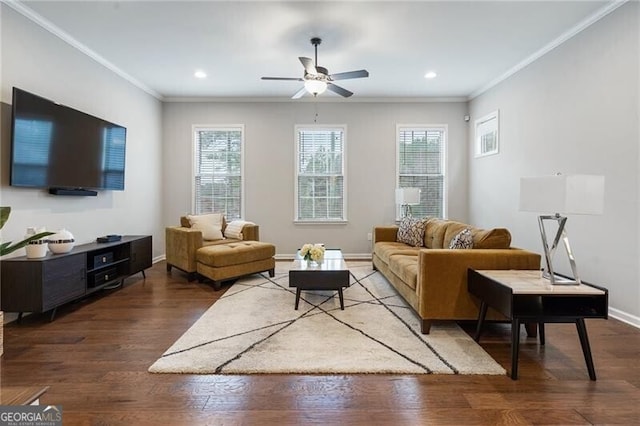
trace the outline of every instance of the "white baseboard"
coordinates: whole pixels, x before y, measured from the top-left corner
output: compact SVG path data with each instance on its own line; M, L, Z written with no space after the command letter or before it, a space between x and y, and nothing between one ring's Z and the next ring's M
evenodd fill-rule
M164 260L166 260L166 254L162 254L162 255L156 257L152 259L152 263L154 264Z
M610 307L608 311L610 317L614 318L618 320L626 323L637 328L640 328L640 317L632 315L614 308Z

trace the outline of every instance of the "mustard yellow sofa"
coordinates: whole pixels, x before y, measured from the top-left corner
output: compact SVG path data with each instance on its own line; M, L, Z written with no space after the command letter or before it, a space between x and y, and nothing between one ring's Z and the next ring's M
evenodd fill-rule
M259 226L252 223L246 223L241 229L239 238L228 238L213 240L204 240L202 231L192 228L188 217L180 217L180 226L165 227L166 271L170 272L174 267L187 273L188 282L198 278L201 282L205 277L211 280L216 290L220 288L222 282L254 273L267 272L273 278L275 270L275 246L269 243L259 241ZM227 225L226 221L223 217L222 224L223 235Z
M499 228L489 230L479 229L463 223L432 218L425 220L424 238L420 247L397 241L399 227L394 225L390 226L375 226L373 232L373 250L372 257L374 269L380 271L415 311L421 320L421 332L428 335L433 320L477 320L479 309L479 301L470 296L467 290L467 268L489 270L493 269L538 270L540 266L540 255L526 250L510 247L511 235L507 229ZM451 241L468 228L473 239L473 249L449 249ZM504 316L490 309L486 319L505 320Z

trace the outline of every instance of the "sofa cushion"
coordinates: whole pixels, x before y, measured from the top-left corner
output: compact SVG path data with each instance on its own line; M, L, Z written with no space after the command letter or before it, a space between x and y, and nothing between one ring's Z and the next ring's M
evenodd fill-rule
M472 234L470 228L466 228L459 232L451 241L449 245L449 249L472 249L474 245Z
M204 240L219 240L224 238L222 231L222 227L223 215L220 213L211 213L213 214L193 215L187 215L192 230L193 229L201 230Z
M433 249L440 249L448 247L449 239L445 246L445 233L451 221L440 219L431 219L427 221L425 229L424 243L425 247Z
M474 244L474 248L479 249L506 249L510 248L511 242L511 236L509 231L504 228L496 228L488 230L480 229L472 229Z
M390 256L395 255L407 255L416 256L419 254L420 248L410 246L404 243L396 242L377 242L374 247L374 253L383 261L388 264L390 260Z
M415 247L419 247L423 246L424 240L425 220L416 218L407 217L402 219L398 229L397 237L397 241L405 243Z
M273 244L256 241L239 241L225 244L208 245L197 250L196 255L197 262L205 264L214 267L222 267L242 264L265 259L269 259L275 255L275 247Z
M397 254L391 256L388 264L391 271L401 279L406 284L414 290L416 289L417 282L418 260L418 256Z
M467 224L450 220L436 219L430 219L427 223L425 231L425 247L437 249L449 248L451 242L455 236L468 227L471 231L474 249L506 249L510 248L511 240L511 236L508 230L504 228L496 228L488 230L474 227Z

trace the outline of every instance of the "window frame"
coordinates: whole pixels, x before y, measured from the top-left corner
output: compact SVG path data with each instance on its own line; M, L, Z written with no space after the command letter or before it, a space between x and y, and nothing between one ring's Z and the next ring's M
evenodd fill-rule
M348 221L347 214L348 210L347 205L347 137L347 124L325 124L321 125L315 124L296 124L294 128L294 202L293 223L302 225L309 224L313 225L322 224L346 224ZM343 181L342 208L342 219L302 219L298 217L299 207L299 168L300 152L299 135L301 130L310 130L314 131L323 130L327 131L338 130L342 131L342 161L341 174Z
M395 175L396 175L395 188L400 188L400 138L401 132L411 130L416 131L443 131L441 155L441 174L437 175L433 174L430 176L442 176L443 181L442 194L442 218L446 218L448 209L448 177L447 170L448 148L448 124L396 124L396 138L395 145L396 153L395 164L396 168ZM395 203L395 194L393 200L395 211L396 223L402 219L401 207Z
M240 155L240 216L238 219L245 219L245 179L245 124L192 124L191 162L191 211L195 214L200 214L196 209L196 173L197 171L196 156L197 131L241 131L240 141L241 148ZM233 220L235 218L228 218L226 212L223 212L227 221Z

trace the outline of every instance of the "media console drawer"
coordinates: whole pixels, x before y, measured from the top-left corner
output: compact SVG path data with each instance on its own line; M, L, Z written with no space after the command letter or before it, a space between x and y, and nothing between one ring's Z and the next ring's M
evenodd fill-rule
M95 269L113 262L114 258L114 256L113 252L105 252L107 253L102 253L93 257L93 268Z
M116 267L103 270L94 273L88 284L89 287L97 287L106 283L119 277L118 271Z

